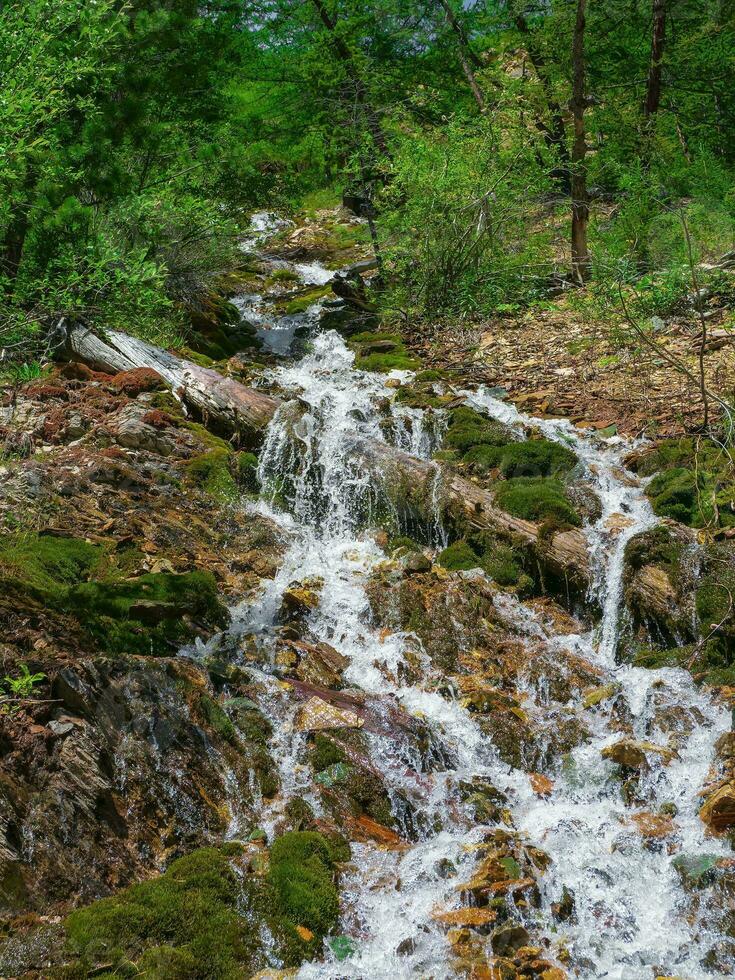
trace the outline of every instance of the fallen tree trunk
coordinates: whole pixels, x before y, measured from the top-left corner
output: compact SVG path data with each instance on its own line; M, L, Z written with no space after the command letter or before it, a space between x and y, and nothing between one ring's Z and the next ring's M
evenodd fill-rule
M255 440L262 433L282 402L278 399L247 387L234 380L118 331L108 331L103 340L86 327L75 325L67 329L67 351L69 356L98 369L115 372L144 367L157 371L182 400L219 428ZM530 544L541 559L556 571L579 584L589 580L589 566L587 542L582 532L576 529L560 531L541 540L538 525L513 516L497 508L492 493L429 461L422 460L380 441L356 436L349 447L363 467L389 486L393 484L417 490L429 486L441 472L441 490L438 496L444 509L459 515L474 529L491 531Z
M557 571L577 582L586 584L589 579L589 560L587 540L581 530L573 529L559 531L540 541L538 525L514 516L496 507L491 492L432 462L420 459L377 440L358 438L351 445L367 469L380 474L389 482L392 477L408 486L425 491L437 477L437 470L442 474L439 495L444 509L462 518L472 528L478 530L490 530L512 539L519 539L533 547L539 556L549 563Z
M156 371L186 405L195 409L202 417L206 425L211 420L217 427L232 433L255 436L264 430L280 405L280 400L248 387L211 369L203 367L124 333L113 330L106 331L104 340L85 326L74 325L67 327L66 346L68 356L99 370L113 373L144 367Z

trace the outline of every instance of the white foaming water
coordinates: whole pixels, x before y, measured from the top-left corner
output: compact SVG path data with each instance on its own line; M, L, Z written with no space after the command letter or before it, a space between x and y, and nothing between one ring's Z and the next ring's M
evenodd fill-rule
M440 678L427 663L421 681L405 681L406 650L416 651L417 638L398 633L386 635L371 629L366 582L385 557L370 536L359 532L374 512L391 504L353 449L364 438L389 440L403 450L429 459L440 432L420 411L397 405L383 377L353 370L353 356L336 333L314 336L312 350L297 363L274 370L270 379L294 396L272 421L261 457L260 476L268 503L256 505L289 530L293 541L278 573L257 602L239 609L234 629L269 636L276 622L284 590L295 580L321 579L320 603L307 620L312 635L333 645L349 659L345 682L386 706L393 705L424 721L440 751L425 765L404 740L367 734L371 764L380 771L401 826L407 806L414 817L407 847L388 851L369 844L353 844L353 859L342 881L342 930L355 938L355 952L339 963L327 948L323 962L303 965L299 977L327 979L459 976L445 934L432 917L433 909L458 907L457 882L469 879L475 860L470 846L488 830L472 821L456 794L457 782L483 776L508 797L516 828L550 855L553 863L540 881L542 908L518 914L551 939L550 951L568 949L576 976L593 980L651 980L659 973L699 980L714 976L700 961L716 937L707 932L707 898L691 919L668 848L644 840L630 820L640 810L656 812L663 803L675 806L675 844L685 856L723 852L719 844L705 840L696 798L712 758L714 741L728 726L727 714L694 687L688 674L680 670L641 670L616 663L625 546L632 536L655 524L640 483L622 467L625 443L578 432L568 422L530 419L484 392L466 393L469 404L517 428L530 424L573 448L601 500L602 517L588 529L595 595L603 614L595 634L555 636L535 612L513 597L498 593L495 606L532 648L540 643L561 659L569 652L597 668L601 684L612 681L621 685L614 712L604 705L586 712L576 694L566 708L588 727L590 737L547 773L556 783L545 800L531 792L527 774L501 763L490 740L460 703L435 691ZM271 750L282 771L282 802L264 807L262 823L272 834L288 795L304 797L321 813L303 757L304 735L293 731L293 705L273 677L263 671L261 706L275 724ZM653 761L639 788L646 806L625 806L612 764L601 759L600 751L626 733L663 744L674 729L678 756L667 767ZM551 913L565 886L575 897L575 919L558 923ZM529 687L529 712L536 718L549 708L548 694ZM444 543L437 484L435 521L423 531L436 546Z

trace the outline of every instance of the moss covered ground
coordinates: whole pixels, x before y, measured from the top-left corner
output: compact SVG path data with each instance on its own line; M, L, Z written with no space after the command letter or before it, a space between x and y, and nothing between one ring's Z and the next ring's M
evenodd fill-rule
M208 572L196 571L183 573L157 572L130 577L132 569L142 557L135 549L122 549L91 543L82 539L30 533L5 535L0 544L0 586L20 603L35 603L73 617L99 649L112 653L169 654L195 634L192 622L201 622L213 626L226 624L227 612L219 602L215 580Z

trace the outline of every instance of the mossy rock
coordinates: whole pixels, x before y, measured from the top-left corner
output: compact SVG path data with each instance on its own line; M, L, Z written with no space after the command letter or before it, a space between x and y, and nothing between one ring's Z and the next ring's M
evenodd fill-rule
M648 485L646 490L656 516L669 517L692 527L735 527L735 462L730 450L709 439L695 440L689 437L662 441L653 451L645 454L638 464L638 471L643 475L657 474Z
M291 831L276 839L271 847L268 880L273 892L274 907L271 915L274 931L285 938L284 964L288 966L298 965L305 958L312 958L320 952L325 935L336 927L339 917L339 897L333 851L324 835L310 831ZM298 931L298 926L309 931L314 938L305 939Z
M350 339L349 345L356 353L354 368L362 371L387 372L394 370L415 370L420 368L420 362L408 353L402 340L399 335L380 332L371 333L365 332L353 335Z
M195 571L179 574L162 572L146 574L130 580L107 582L92 581L73 586L59 601L60 607L77 618L86 631L94 638L100 648L112 653L131 653L157 655L169 655L195 635L191 621L199 622L211 628L225 627L229 617L226 609L219 601L215 579L210 573Z
M448 570L469 570L475 568L481 567L481 559L465 540L460 540L450 545L441 552L437 558L437 563Z
M236 501L238 495L238 488L230 470L230 463L232 454L229 448L214 448L191 459L184 464L187 482L201 489L223 503Z
M40 607L73 617L99 649L112 653L168 655L198 634L196 623L211 629L224 627L228 620L227 610L220 604L215 580L208 572L194 571L181 574L162 572L134 576L134 571L142 556L134 549L117 550L80 539L33 534L6 535L0 544L0 582L6 595L18 606Z
M581 523L580 517L565 493L563 485L557 479L526 477L516 477L498 484L495 489L495 499L500 508L515 516L529 521L540 522L553 519L578 527Z
M451 412L450 421L444 437L444 446L463 454L473 447L482 445L499 447L506 446L513 438L512 434L508 428L501 423L466 406L460 406Z
M707 640L708 665L709 669L728 670L735 665L735 559L735 546L729 542L712 544L706 551L704 562L704 571L697 588L695 603L701 637Z
M99 964L110 964L110 975L125 976L128 965L135 964L137 977L142 974L162 980L230 980L251 975L266 963L261 930L252 927L252 915L264 917L268 899L256 878L235 874L226 848L206 848L194 852L173 862L163 875L127 888L118 894L71 913L64 923L70 962L66 971L57 971L56 976L75 976L67 970L76 967L92 972ZM242 904L251 910L249 915L242 915Z
M215 731L220 738L231 743L237 743L237 734L235 726L222 706L206 693L201 693L199 700L199 709L209 727Z
M253 493L257 493L259 489L258 470L259 461L257 456L251 452L238 452L234 458L234 466L237 482L248 492Z

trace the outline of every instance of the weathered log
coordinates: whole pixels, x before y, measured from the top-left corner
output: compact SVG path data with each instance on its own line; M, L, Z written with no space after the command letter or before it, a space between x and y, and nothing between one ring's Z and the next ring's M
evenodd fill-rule
M278 399L247 387L234 380L118 331L108 330L103 340L86 327L72 326L67 330L67 349L70 356L102 370L115 372L143 367L157 371L184 403L196 409L205 419L230 432L247 433L253 439L262 433L282 402ZM356 436L348 448L364 468L376 476L376 480L401 480L404 485L421 488L441 474L441 501L444 507L461 512L469 525L480 530L490 530L510 538L520 539L532 545L550 567L578 582L584 583L589 579L588 547L583 533L575 529L556 532L540 541L538 525L513 516L497 508L491 492L434 463L420 459L378 440Z
M420 459L377 440L357 437L350 446L366 468L389 479L391 473L409 485L417 488L428 487L440 472L439 497L444 508L454 512L459 511L469 526L478 530L491 530L509 538L520 539L534 547L555 570L580 583L586 583L589 578L589 560L587 540L582 532L576 529L561 530L539 541L539 525L514 516L496 507L492 492L476 485L446 468L439 468L437 463Z
M145 367L155 370L186 405L195 409L206 422L211 421L228 432L257 434L265 429L280 404L280 400L248 387L211 369L203 367L119 331L107 330L103 340L88 328L78 325L67 327L66 345L69 356L97 369L115 373L136 368Z

